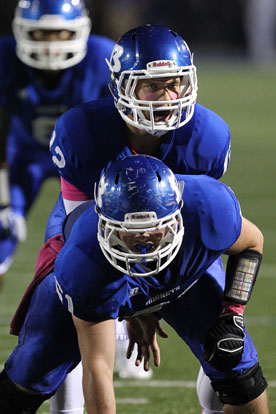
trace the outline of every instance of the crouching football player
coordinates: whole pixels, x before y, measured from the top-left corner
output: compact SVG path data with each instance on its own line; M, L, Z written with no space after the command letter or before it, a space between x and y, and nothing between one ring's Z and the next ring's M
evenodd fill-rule
M262 256L263 237L259 229L241 215L239 204L233 192L224 184L204 175L195 176L181 175L175 177L169 168L153 157L136 155L110 163L103 173L98 185L95 201L83 204L68 217L64 225L65 244L55 261L54 271L50 271L34 288L20 329L18 344L6 363L0 378L0 410L6 414L34 414L43 401L55 393L67 374L82 360L83 366L83 385L87 414L112 414L116 412L113 382L113 372L115 349L115 318L127 319L129 329L129 355L136 342L138 347L137 365L144 359L144 368L148 370L151 351L156 365L160 364L160 355L155 333L160 331L159 318L164 319L188 345L201 364L223 404L224 414L269 414L266 390L267 384L258 361L256 349L244 326L243 314L259 270ZM217 259L224 253L229 255L226 274L216 273Z

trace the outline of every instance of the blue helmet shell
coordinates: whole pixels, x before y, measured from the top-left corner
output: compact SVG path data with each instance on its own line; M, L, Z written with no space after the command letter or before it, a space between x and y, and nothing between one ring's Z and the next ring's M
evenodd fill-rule
M111 162L103 173L100 180L97 191L97 210L105 217L112 220L123 222L126 213L145 212L155 212L158 219L160 219L170 215L180 208L181 204L181 197L177 181L171 170L161 161L155 158L144 155L133 155L117 161Z
M63 16L65 20L72 20L86 15L86 10L82 0L76 0L78 1L70 0L29 0L25 1L19 1L16 12L17 16L23 18L33 20L38 20L44 15L59 15Z
M147 69L147 63L155 61L175 61L179 67L192 65L192 60L190 51L185 41L175 32L165 27L156 25L144 25L131 30L126 33L118 40L117 45L123 48L123 53L120 57L121 69L115 74L118 79L121 73L122 72L128 70L138 70ZM112 55L110 63L111 63L112 67L114 63Z

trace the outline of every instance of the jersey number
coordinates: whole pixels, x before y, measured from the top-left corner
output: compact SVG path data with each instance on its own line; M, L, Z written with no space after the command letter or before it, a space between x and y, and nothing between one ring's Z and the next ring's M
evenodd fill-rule
M56 287L56 291L58 295L61 302L66 306L67 303L67 305L68 311L73 314L74 309L73 308L73 301L70 295L66 294L64 296L63 290L60 285L55 276Z
M55 165L59 168L64 168L66 164L65 158L60 147L59 146L55 146L53 150L53 151L57 154L52 156L52 160ZM50 144L49 146L51 151L56 135L56 133L54 129L50 142Z

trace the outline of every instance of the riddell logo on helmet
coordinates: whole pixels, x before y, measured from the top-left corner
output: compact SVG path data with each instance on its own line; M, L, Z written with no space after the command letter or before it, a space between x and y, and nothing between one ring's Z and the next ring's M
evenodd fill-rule
M153 67L162 67L166 66L170 67L172 66L172 62L170 61L155 61L157 62L153 62Z
M150 69L155 69L168 68L177 67L177 66L176 62L169 60L161 60L157 61L150 62L147 64L147 68Z
M126 213L125 216L125 222L127 226L137 226L141 225L142 227L146 222L147 224L151 223L152 225L157 221L157 217L155 212L134 212L132 213Z
M135 214L131 214L131 217L132 219L141 220L149 219L151 216L150 214L137 214L133 213Z

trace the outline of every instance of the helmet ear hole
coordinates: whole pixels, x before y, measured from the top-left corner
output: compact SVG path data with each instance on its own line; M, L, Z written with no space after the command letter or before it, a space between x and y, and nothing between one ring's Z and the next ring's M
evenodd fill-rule
M176 32L172 31L173 30L170 30L171 34L176 38L177 36Z
M161 182L161 177L158 171L155 171L158 181Z

